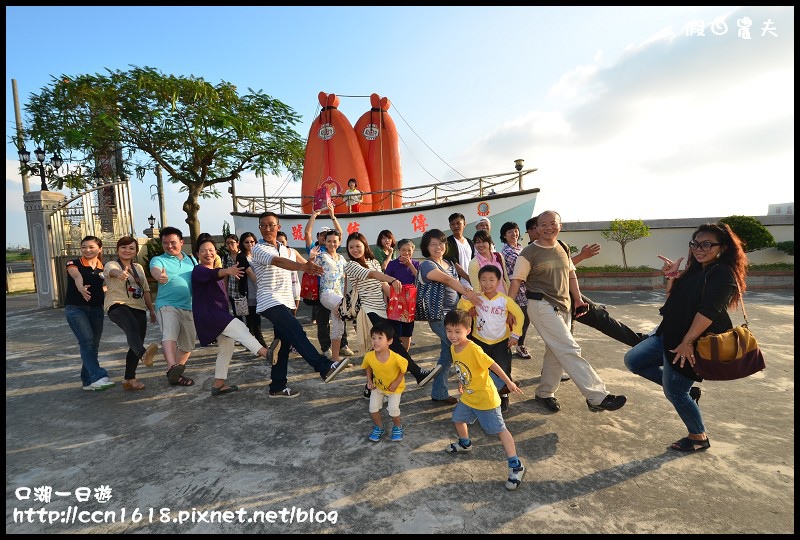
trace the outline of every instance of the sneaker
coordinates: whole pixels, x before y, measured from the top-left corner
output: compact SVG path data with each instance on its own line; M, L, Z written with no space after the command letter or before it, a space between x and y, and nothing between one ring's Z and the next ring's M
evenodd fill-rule
M83 386L83 390L88 391L103 391L115 386L115 383L111 381L106 377L104 377L87 386Z
M340 348L340 355L345 356L354 356L355 354L353 350L348 347L350 346L344 346Z
M502 394L500 395L501 403L500 407L501 413L504 413L508 411L509 405L509 395L507 394Z
M293 347L295 346L291 346L290 349L289 355L295 357L300 356L300 353Z
M522 464L520 467L514 468L509 468L509 475L507 480L504 487L508 490L513 490L517 489L522 480L525 473L525 468Z
M586 401L587 405L592 412L607 411L614 411L623 407L626 402L626 397L622 395L617 396L609 393L599 405L593 405Z
M377 442L381 439L385 432L385 431L386 430L381 427L376 425L371 433L368 438L370 441Z
M391 436L391 441L396 442L402 441L403 440L404 432L403 427L393 426Z
M326 383L330 382L351 362L351 358L345 358L339 362L331 365L331 367L327 373L324 382Z
M299 396L299 391L295 391L289 388L284 389L276 392L269 392L269 398L295 398Z
M112 387L116 386L116 384L114 381L110 380L108 376L106 376L101 378L98 382L102 382L103 385L109 388Z
M281 345L281 341L276 338L270 345L267 351L266 358L270 365L275 365L278 359L276 354L279 349Z
M154 363L154 358L159 349L158 343L151 343L147 348L143 356L142 355L142 360L143 364L147 367L152 367Z
M459 442L450 444L450 445L444 449L448 453L452 453L467 452L472 450L473 445L471 442L468 446L464 446Z
M517 346L516 351L517 355L523 359L531 359L531 356L525 346Z
M325 350L327 351L323 351L322 353L326 358L331 359L332 357L332 352L329 350Z
M571 377L565 372L561 374L560 381L563 382L571 380Z
M424 369L420 371L420 375L417 381L417 386L423 386L429 382L441 371L442 367L439 363L431 369Z
M541 403L548 409L553 412L557 412L561 410L560 402L554 397L549 397L543 398L535 395L535 401Z

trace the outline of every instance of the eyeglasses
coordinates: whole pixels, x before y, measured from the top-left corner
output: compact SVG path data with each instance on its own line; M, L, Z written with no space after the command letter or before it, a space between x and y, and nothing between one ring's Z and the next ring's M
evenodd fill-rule
M260 223L259 226L261 228L274 229L278 227L278 223Z
M708 241L701 242L691 241L689 243L689 249L694 250L700 249L698 250L705 252L710 251L712 247L722 245L721 243L717 243Z

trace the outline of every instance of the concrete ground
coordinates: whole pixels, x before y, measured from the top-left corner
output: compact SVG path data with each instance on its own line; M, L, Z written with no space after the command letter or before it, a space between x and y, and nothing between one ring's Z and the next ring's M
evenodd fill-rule
M106 319L100 361L119 386L103 392L85 392L80 388L78 346L61 309L37 310L34 294L7 296L6 437L6 533L463 533L794 533L794 291L748 292L746 306L753 331L764 351L767 370L742 381L702 383L702 409L712 445L707 452L685 455L666 448L687 432L657 386L626 371L621 359L628 348L580 324L576 334L585 354L612 392L628 396L627 406L616 412L591 413L573 382L564 382L557 394L563 409L554 415L533 400L544 349L533 328L527 340L533 360L514 360L513 375L526 394L513 397L506 419L528 473L517 492L504 490L507 466L500 442L472 426L473 452L450 456L442 450L456 439L450 417L453 407L431 403L429 387L418 388L409 375L401 406L406 438L400 443L367 441L372 426L362 391L365 376L359 368L348 369L332 383L324 385L301 358L290 359L289 385L302 393L297 399L268 399L269 369L238 346L228 380L241 388L236 394L210 396L216 348L198 348L192 355L186 373L197 381L194 387L169 387L160 353L153 368L139 367L138 378L148 386L141 392L122 391L125 339L118 327ZM658 322L663 292L593 292L589 295L635 329L649 332ZM417 324L412 353L424 366L433 366L439 343L425 323ZM298 314L315 343L307 307ZM161 339L157 326L150 326L147 342ZM53 489L48 503L43 501L42 487ZM457 394L455 379L450 379L451 394Z

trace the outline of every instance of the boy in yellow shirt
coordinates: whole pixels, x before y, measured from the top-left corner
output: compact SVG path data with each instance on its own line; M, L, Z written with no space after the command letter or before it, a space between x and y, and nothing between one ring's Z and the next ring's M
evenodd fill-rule
M381 320L374 324L370 332L373 349L365 354L361 367L366 369L367 387L371 392L370 396L369 411L375 424L372 432L368 438L374 442L379 442L385 432L381 411L384 396L388 396L387 411L394 425L392 429L391 441L398 442L402 440L404 435L399 407L401 395L405 388L404 376L408 366L407 360L389 348L394 338L394 327L389 320Z
M495 265L487 265L479 269L478 278L482 292L483 304L476 308L465 296L460 299L457 308L469 312L474 321L472 338L490 358L494 359L503 371L511 378L512 358L512 348L516 347L521 333L525 315L515 300L497 290L502 278L500 270ZM508 411L509 404L509 390L498 376L491 372L492 378L500 394L502 414ZM514 324L510 328L509 315L513 316Z
M451 453L469 451L473 448L468 433L468 424L477 420L485 432L490 435L497 434L507 455L509 470L508 478L505 484L506 489L515 491L521 482L525 472L525 468L516 454L515 443L511 434L506 427L500 409L500 399L495 385L488 374L492 372L502 379L510 391L519 394L524 394L491 358L473 341L468 338L473 321L468 313L458 308L446 314L444 324L448 339L452 343L451 350L454 365L458 376L460 399L453 412L452 420L459 438L458 442L450 444L444 451Z

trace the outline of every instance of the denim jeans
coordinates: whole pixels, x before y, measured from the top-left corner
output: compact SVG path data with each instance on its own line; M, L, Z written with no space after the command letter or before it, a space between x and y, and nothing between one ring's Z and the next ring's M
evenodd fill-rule
M135 309L123 304L117 304L110 306L108 312L108 318L118 326L125 334L129 349L126 356L125 380L135 379L137 366L140 360L144 355L146 349L143 344L146 335L147 325L147 313L143 310Z
M447 399L449 395L447 381L452 363L452 357L450 349L451 344L447 336L443 319L442 321L428 321L430 328L440 339L441 344L440 355L437 363L442 366L441 371L437 374L432 383L431 395L432 399L441 400Z
M305 331L291 310L281 303L260 313L272 323L276 339L280 339L280 348L277 354L277 361L272 367L269 391L274 393L284 390L287 384L288 356L292 346L320 376L324 379L332 364L330 360L319 352L309 340Z
M85 306L65 305L65 316L69 326L75 335L79 343L82 366L80 374L83 386L87 386L108 375L105 369L101 368L98 361L99 347L103 329L105 314L103 307L99 306Z
M684 376L672 368L664 353L662 337L658 334L649 337L628 351L624 357L624 363L631 372L662 386L664 394L673 406L691 434L701 434L705 432L705 428L699 406L691 397L689 393L694 381Z

